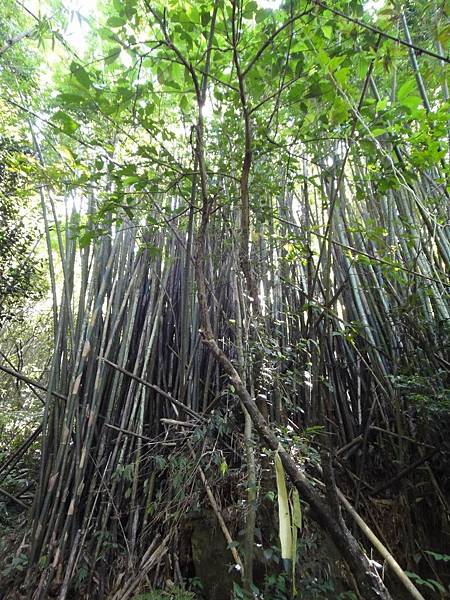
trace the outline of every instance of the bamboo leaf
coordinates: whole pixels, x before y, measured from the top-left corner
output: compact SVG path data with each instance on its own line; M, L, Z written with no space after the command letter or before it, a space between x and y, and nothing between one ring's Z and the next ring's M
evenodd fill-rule
M290 514L289 507L289 503L284 470L278 451L275 455L275 466L277 487L279 516L279 535L281 547L281 555L283 560L292 560L292 535Z

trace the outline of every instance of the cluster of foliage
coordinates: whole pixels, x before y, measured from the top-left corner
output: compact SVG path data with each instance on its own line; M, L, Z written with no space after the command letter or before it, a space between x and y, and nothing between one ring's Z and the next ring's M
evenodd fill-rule
M25 184L21 175L20 161L26 158L13 140L1 139L0 144L0 323L13 316L26 300L31 301L36 300L43 294L42 263L36 258L36 246L39 239L31 219L25 220L26 206L29 202L25 194L21 194Z
M31 19L26 11L18 10L14 0L5 0L0 7L0 117L2 121L2 133L0 139L0 323L19 316L24 304L34 302L45 293L46 283L39 245L41 227L37 225L38 213L37 179L31 174L34 155L26 112L21 108L25 95L38 93L39 84L37 71L40 53L24 42L42 34L46 26L37 19ZM11 94L19 88L20 94Z

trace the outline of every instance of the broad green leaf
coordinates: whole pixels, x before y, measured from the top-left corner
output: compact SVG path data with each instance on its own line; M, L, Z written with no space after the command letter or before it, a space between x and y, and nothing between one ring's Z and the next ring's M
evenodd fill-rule
M299 40L292 45L291 50L292 53L299 52L303 52L308 50L309 49L307 45L304 40Z
M403 97L401 100L401 105L413 110L417 109L418 107L421 103L421 98L417 96L406 96L408 97Z
M330 115L331 122L335 124L339 124L344 122L347 120L349 112L348 105L346 101L340 97L335 97Z
M78 94L70 93L62 93L57 96L56 100L61 103L64 104L74 105L78 105L84 102L87 99L83 96Z
M79 128L79 124L67 114L60 110L52 116L52 121L59 125L65 133L70 134L74 132Z
M252 19L254 14L258 9L258 5L256 1L252 0L251 0L245 5L244 6L243 13L243 17L247 19Z
M130 20L136 13L137 8L137 4L138 0L125 0L123 7L126 15Z
M414 78L412 78L408 80L398 89L397 95L397 99L401 102L410 94L410 92L416 88L416 82Z
M298 101L304 97L305 89L302 81L291 86L287 95L289 101Z
M70 67L71 72L80 85L85 88L89 88L91 84L91 80L89 75L83 66L77 63L72 62Z
M259 23L265 20L271 13L272 12L268 9L259 9L256 11L256 15L255 17L256 23Z
M160 84L164 84L166 79L166 75L165 71L161 68L158 68L157 71L157 79Z
M318 63L322 66L326 66L330 63L330 58L328 54L322 49L320 49L317 53L317 57Z
M445 46L450 40L450 24L448 24L439 29L438 30L437 35L437 39L441 44Z
M186 113L188 112L190 107L188 98L184 93L180 98L180 107L183 112Z
M118 46L109 51L107 57L105 58L105 62L106 64L110 64L116 61L120 54L122 49L120 46Z
M141 180L140 176L136 175L132 175L134 176L125 177L122 183L123 183L124 186L128 186L138 182Z
M110 27L115 28L121 27L126 24L126 20L121 17L116 16L112 16L106 21L106 25Z
M91 241L95 239L97 235L95 231L89 230L91 231L87 231L81 235L78 239L78 243L80 248L83 249L90 245Z
M118 40L118 36L112 30L105 27L99 27L97 31L98 35L103 39L107 39Z
M326 39L331 39L333 34L333 30L331 26L329 25L323 25L321 29Z
M367 56L361 55L357 57L357 71L358 77L362 79L362 78L366 77L370 63L370 59Z
M186 13L190 21L197 24L201 22L200 14L197 8L193 2L188 5L189 7Z
M177 89L181 89L181 85L184 80L184 66L178 63L172 63L170 69L170 75L165 82L168 86ZM159 81L162 83L164 82L164 78L163 81Z
M318 83L313 83L308 90L304 97L307 98L313 98L321 96L323 94L323 90L320 84Z
M377 102L376 106L376 110L378 111L382 111L386 109L389 102L389 98L387 97L383 98L382 98Z
M341 86L345 86L347 84L350 73L350 68L346 67L344 67L334 72L334 76L337 81Z
M345 60L345 56L335 56L330 59L328 66L330 70L335 71L338 66L342 64Z
M387 132L386 128L375 128L371 130L371 134L374 136L378 136L383 134Z

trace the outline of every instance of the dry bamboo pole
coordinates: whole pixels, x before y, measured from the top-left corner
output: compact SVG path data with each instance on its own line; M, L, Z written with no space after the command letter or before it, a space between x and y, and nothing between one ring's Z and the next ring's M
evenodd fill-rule
M424 598L411 581L397 562L392 555L367 525L351 505L339 489L337 491L340 501L344 507L350 514L364 534L370 541L384 559L398 579L409 593L411 597L417 600L424 600Z

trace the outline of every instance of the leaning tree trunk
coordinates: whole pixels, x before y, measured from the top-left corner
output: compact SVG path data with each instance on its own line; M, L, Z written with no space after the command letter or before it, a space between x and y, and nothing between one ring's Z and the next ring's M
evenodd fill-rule
M195 271L203 340L216 360L230 379L240 400L249 414L260 437L268 447L274 451L278 451L285 470L302 497L311 506L312 516L329 535L347 563L357 584L359 592L365 600L392 600L391 595L353 536L343 522L335 518L323 498L309 482L291 456L282 446L262 415L231 361L220 348L215 338L211 324L207 295L206 280L204 268L206 235L213 202L208 193L208 176L206 167L203 138L204 128L202 113L203 100L195 71L188 62L184 61L193 79L199 107L197 127L196 157L199 164L201 197L201 216L195 244Z

